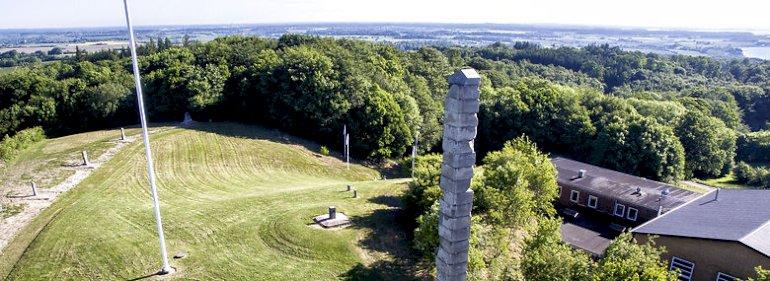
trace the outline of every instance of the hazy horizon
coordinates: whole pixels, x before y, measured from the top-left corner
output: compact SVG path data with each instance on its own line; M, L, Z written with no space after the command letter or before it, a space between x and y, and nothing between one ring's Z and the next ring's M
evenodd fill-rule
M337 22L333 21L323 22L301 22L264 22L258 23L254 22L232 23L213 23L179 24L156 24L134 25L134 28L182 27L226 26L244 26L257 25L268 26L273 25L277 26L298 25L332 25L336 24L345 25L362 25L381 24L404 25L465 25L469 26L478 25L503 25L532 27L553 28L566 28L607 29L660 31L680 31L703 32L745 32L762 35L766 34L770 34L770 29L711 29L680 27L627 26L609 25L593 25L571 24L549 23L474 23L444 22L388 22L384 21L378 22ZM124 29L126 25L107 25L103 26L72 26L64 27L0 28L0 31L17 30L67 30L90 29Z
M375 23L444 24L495 24L563 26L706 31L742 31L758 33L770 33L770 21L764 16L770 4L743 0L729 1L730 5L712 1L678 1L656 0L622 3L603 0L574 1L562 0L528 0L512 3L502 0L476 1L473 6L459 0L433 1L420 1L394 0L386 3L345 0L318 1L314 0L294 0L278 2L271 1L225 0L214 2L203 0L168 0L164 1L130 0L132 15L136 26L236 25L263 24L327 24L334 23L357 24ZM124 26L122 1L78 0L59 1L47 0L32 1L0 1L0 29L106 28Z

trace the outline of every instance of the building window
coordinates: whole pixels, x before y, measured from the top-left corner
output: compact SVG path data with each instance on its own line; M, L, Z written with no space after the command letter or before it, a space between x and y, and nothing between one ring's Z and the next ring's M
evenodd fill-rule
M631 220L632 221L636 221L637 219L638 214L638 210L634 208L629 207L628 210L627 219Z
M694 269L694 263L674 256L672 258L669 270L673 271L674 270L678 270L679 275L677 280L686 281L691 281Z
M615 206L614 210L614 214L615 216L624 217L625 213L625 206L621 204L616 203Z
M572 190L570 194L570 201L577 203L579 200L579 196L580 192L575 190Z
M739 281L742 280L738 278L721 272L718 272L716 280L719 281Z
M588 197L588 207L596 209L598 205L598 199L596 196L590 195Z

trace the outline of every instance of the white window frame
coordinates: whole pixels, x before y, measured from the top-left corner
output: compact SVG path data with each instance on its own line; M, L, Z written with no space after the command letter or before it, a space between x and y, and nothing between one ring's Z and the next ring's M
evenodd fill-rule
M594 209L597 209L598 205L599 202L598 197L591 195L588 196L587 206ZM590 203L592 202L593 199L594 204Z
M626 206L622 204L618 203L615 203L614 209L613 212L614 215L622 218L625 214L625 210ZM620 212L617 211L620 210Z
M672 271L676 269L680 269L678 280L683 281L690 281L694 272L695 266L693 262L674 256L673 256L670 263L669 270ZM689 266L689 272L682 270L687 268ZM678 264L682 266L682 267L675 266Z
M578 203L580 200L580 192L577 190L571 190L570 194L570 198L569 198L571 202ZM573 199L573 195L577 195L575 197L575 199Z
M627 210L627 216L626 218L632 221L636 221L638 217L638 211L636 208L628 207ZM632 218L631 213L632 209L634 211L634 215Z
M716 281L739 281L742 280L738 278L722 272L718 272L716 279Z

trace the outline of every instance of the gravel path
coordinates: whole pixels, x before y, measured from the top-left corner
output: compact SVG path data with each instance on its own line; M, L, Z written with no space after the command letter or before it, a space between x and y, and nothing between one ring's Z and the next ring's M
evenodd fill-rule
M31 189L28 196L8 196L4 202L6 204L10 203L10 205L21 204L25 205L20 213L7 218L0 217L0 249L2 249L7 245L17 232L23 228L36 216L43 210L52 204L58 196L76 186L86 178L96 169L108 161L118 152L124 147L134 141L134 138L127 138L127 141L114 141L114 146L110 148L95 159L91 159L91 165L87 167L85 166L77 167L75 173L59 184L49 189L38 188L36 196L31 196ZM71 167L59 167L62 169L71 169Z

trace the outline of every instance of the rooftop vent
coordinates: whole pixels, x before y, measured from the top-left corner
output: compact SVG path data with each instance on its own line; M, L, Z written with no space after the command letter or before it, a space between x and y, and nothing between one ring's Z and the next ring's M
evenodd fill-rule
M586 170L582 169L581 168L578 172L578 177L577 175L578 180L580 178L584 178L586 173Z
M642 196L645 194L642 191L641 187L637 187L635 191L635 192L632 193L632 195Z

